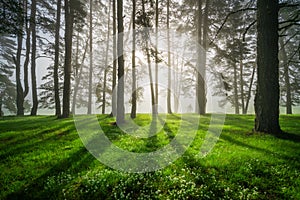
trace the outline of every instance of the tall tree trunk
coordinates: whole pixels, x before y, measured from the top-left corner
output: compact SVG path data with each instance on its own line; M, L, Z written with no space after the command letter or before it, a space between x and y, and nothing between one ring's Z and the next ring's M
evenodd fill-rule
M16 101L17 109L17 115L19 116L23 116L24 114L24 107L23 105L24 101L24 97L23 88L21 82L21 58L23 39L23 35L21 31L17 33L17 48L16 59L15 57L13 58L16 66L16 79L17 97ZM20 22L19 21L20 26L19 29L22 30L23 30L24 21L24 17L23 15L18 17ZM22 0L19 0L19 4L22 5Z
M58 71L59 65L60 41L60 32L61 14L61 0L58 0L57 3L56 17L55 34L55 49L54 68L54 86L55 104L55 115L59 117L61 116L61 109L59 92L60 88L59 89L59 84Z
M2 110L2 96L0 96L0 117L3 117L4 115L3 111Z
M90 40L89 44L90 48L90 59L89 76L89 80L88 103L88 107L87 114L91 114L92 112L92 90L93 68L93 0L90 0L90 14L89 23L90 21L89 28L89 34Z
M117 31L116 22L116 0L112 0L113 2L112 8L113 14L113 70L112 87L113 91L112 98L112 111L111 116L116 116L117 112L117 46L116 35Z
M251 95L252 87L254 80L256 69L256 67L253 67L253 69L250 82L248 93L246 101L245 110L245 114L247 114L250 100L251 99Z
M69 0L65 0L65 53L64 74L64 80L63 101L63 109L62 118L68 118L70 114L70 94L71 74L71 70L72 50L72 43L73 23L73 12L70 5L70 1Z
M30 21L32 29L32 44L31 63L31 74L32 92L32 97L33 103L31 111L31 115L33 116L37 115L38 101L37 93L36 74L36 0L32 0L31 11L31 16Z
M246 114L245 105L245 101L244 88L243 73L243 61L241 57L240 59L240 69L239 67L240 71L240 81L241 95L242 109L242 113L245 114Z
M291 93L291 89L289 73L288 59L284 44L283 38L280 38L280 40L281 52L283 61L284 77L286 92L286 114L292 114L292 106Z
M30 20L25 19L26 35L26 52L24 64L24 95L23 93L24 100L27 95L28 95L29 91L28 71L28 69L30 57L31 41L30 43L31 35L31 31L32 27L30 21ZM28 1L25 1L25 13L28 13Z
M201 74L199 84L200 82L199 89L199 114L206 114L206 101L207 103L206 96L206 88L205 84L206 70L206 56L207 46L208 28L208 20L209 4L209 0L206 0L205 2L205 6L203 20L203 39L202 43L204 51L203 54L204 54L203 59L203 66L201 66L200 70ZM197 55L201 58L203 56L199 55ZM201 9L201 8L202 7L198 8Z
M258 34L257 39L257 64L258 68L257 89L255 100L255 111L256 115L255 124L255 131L260 132L270 133L274 134L281 133L279 122L279 73L278 50L278 18L279 4L278 0L257 0L257 30Z
M238 92L237 75L238 77L237 72L237 68L236 64L233 65L234 69L234 102L235 110L235 114L239 114L239 103Z
M149 74L150 84L151 99L152 109L152 116L154 119L157 115L157 113L155 99L155 92L153 79L151 65L151 61L149 45L148 40L150 39L149 37L145 39L145 43L146 45L145 49L147 58L147 62ZM146 1L142 0L142 8L143 16L146 16L145 6L145 2ZM148 32L148 27L144 30ZM150 34L145 34L148 35Z
M72 114L75 115L76 113L76 107L77 97L78 91L82 76L83 65L84 61L85 63L86 55L89 45L89 40L87 40L82 59L80 63L79 63L77 58L76 57L76 62L75 66L77 66L75 76L75 84L73 93L72 108ZM77 52L79 48L77 45Z
M117 45L118 65L118 82L117 101L117 124L121 124L125 122L125 117L124 98L124 68L123 49L123 36L124 32L123 19L123 0L117 0L117 8L118 28L118 41Z
M132 119L136 118L137 103L136 82L136 66L135 57L136 39L136 30L135 32L136 26L136 19L135 21L136 15L136 0L132 0L133 7L132 14L132 24L133 30L132 47L132 95L131 99L132 103L131 112L131 117Z
M155 104L155 109L158 115L158 61L159 63L158 54L158 35L159 17L159 2L160 1L156 0L155 13L155 35L156 33L155 42L155 46L156 44L155 51L155 100L156 106Z
M167 37L168 55L168 80L167 97L167 111L170 115L172 113L171 102L171 60L170 43L170 18L170 0L167 0Z
M107 81L108 65L108 55L109 49L110 33L110 15L111 11L110 0L108 3L109 10L108 14L109 18L108 17L107 31L108 29L107 36L106 53L105 59L104 72L103 88L102 95L102 103L103 101L102 110L102 114L105 114L106 104L106 85Z
M204 86L204 78L201 73L201 70L203 74L203 66L201 66L201 57L200 53L202 53L199 48L199 54L197 58L197 62L196 81L196 100L195 109L196 113L200 114L204 114L202 112L201 105L203 105L202 100L203 102L203 98L204 92L203 88ZM202 11L202 0L199 0L197 6L198 4L197 12L198 16L197 23L197 36L198 44L199 46L203 44L202 24L203 20Z

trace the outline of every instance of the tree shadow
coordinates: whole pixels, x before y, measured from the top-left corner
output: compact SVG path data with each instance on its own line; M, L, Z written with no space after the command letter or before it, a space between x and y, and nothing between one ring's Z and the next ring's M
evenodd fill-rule
M66 173L75 174L76 176L70 178L75 179L77 178L78 173L88 170L90 165L95 159L84 147L72 154L67 158L61 161L52 167L50 169L40 176L31 180L30 182L24 185L21 189L10 194L5 198L8 199L47 199L56 199L60 194L62 192L59 186L53 188L52 187L50 191L45 189L46 180L50 177L55 177L64 172ZM54 195L49 197L49 194Z

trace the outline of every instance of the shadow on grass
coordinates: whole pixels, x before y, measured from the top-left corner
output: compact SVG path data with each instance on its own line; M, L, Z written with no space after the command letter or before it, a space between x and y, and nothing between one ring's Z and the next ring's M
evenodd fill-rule
M274 157L279 159L283 159L287 161L288 162L292 160L295 161L295 160L299 161L300 160L300 148L295 148L291 146L286 145L286 151L288 148L292 148L291 151L292 152L298 151L299 153L293 153L293 155L285 155L279 152L271 151L271 150L255 146L239 141L227 135L223 134L221 137L225 140L233 144L247 148L251 149L255 151L260 152L264 154L269 157ZM300 163L296 164L299 165L300 165ZM284 150L283 148L282 150Z
M281 134L277 134L274 136L278 138L278 139L290 141L298 143L300 143L300 135L292 133L284 132Z
M62 192L60 187L53 187L50 191L45 189L46 180L50 177L54 177L64 172L78 175L77 174L83 171L88 170L90 165L95 159L91 154L89 154L85 148L82 148L72 154L66 159L62 160L57 164L52 167L47 171L39 177L34 179L30 182L26 184L18 191L12 193L7 196L6 199L56 199L62 196ZM75 175L73 178L74 179L78 178Z
M0 154L0 159L1 161L6 160L9 156L13 156L15 157L20 154L22 154L36 150L37 148L41 146L45 146L50 141L55 141L63 136L64 136L64 140L72 141L78 138L79 137L75 134L70 134L74 128L74 126L70 124L70 125L66 127L65 125L44 130L43 130L32 136L28 137L25 136L24 138L11 143L11 144L7 145L6 149L2 149L1 152L5 152ZM49 137L48 134L53 133L54 132L59 132ZM32 141L34 138L36 142L32 142L28 143L28 141Z

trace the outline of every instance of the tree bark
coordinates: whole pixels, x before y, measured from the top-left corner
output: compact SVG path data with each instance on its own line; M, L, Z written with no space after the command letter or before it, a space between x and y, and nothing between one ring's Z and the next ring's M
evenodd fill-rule
M65 53L64 74L64 81L63 102L63 109L62 118L68 118L70 114L70 94L71 74L71 69L72 49L72 43L73 23L73 12L70 5L70 1L69 0L65 0Z
M117 112L117 51L116 53L117 49L116 32L117 29L116 24L116 0L112 0L113 2L112 8L113 14L113 70L112 87L113 91L112 98L112 111L111 116L116 116Z
M280 38L280 43L282 56L283 62L284 75L284 79L286 91L286 114L292 114L292 104L291 93L291 89L289 73L288 59L286 50L285 49L283 38Z
M31 75L32 93L32 99L33 103L31 111L31 115L33 116L37 115L38 101L37 93L36 74L36 0L32 0L31 11L31 16L30 21L32 29L32 43L31 62Z
M21 30L17 35L17 46L16 59L15 57L13 58L16 66L16 79L17 97L16 101L17 107L17 115L19 116L23 116L24 114L24 107L23 105L24 101L24 97L23 88L21 82L21 56L23 40L23 35ZM23 28L24 16L19 16L20 18L20 25L19 29L22 30L23 30ZM22 5L22 0L19 0L19 4Z
M89 81L88 98L88 107L87 114L91 114L92 112L92 88L93 80L92 82L93 76L93 26L92 28L93 24L93 2L94 1L90 0L90 8L89 29L89 34L90 40L89 44L90 48L90 59L89 76Z
M170 30L169 32L170 26L170 0L167 0L167 37L168 55L168 80L167 97L167 110L168 114L172 114L171 101L171 60L170 43Z
M155 92L153 79L151 67L151 61L149 45L148 40L149 40L148 33L148 27L144 27L146 28L145 31L147 32L145 40L145 48L147 60L148 69L149 73L150 85L151 98L152 110L152 116L154 119L157 115L155 99ZM142 8L143 16L146 17L145 5L145 1L143 0L142 1Z
M102 114L105 114L106 106L106 85L107 81L108 65L108 55L109 49L110 33L110 15L111 11L110 0L109 2L109 10L108 14L109 18L108 17L107 31L108 29L107 36L106 53L105 57L104 74L103 86L102 97L102 103L103 101L102 108Z
M136 118L137 103L136 82L136 66L135 57L136 39L136 30L135 32L136 26L136 19L135 21L136 15L136 0L132 0L133 7L132 14L132 24L133 30L132 47L132 96L131 98L132 102L131 113L131 117L132 119Z
M158 54L158 35L159 17L159 5L158 0L156 0L155 13L155 35L156 33L155 42L155 46L156 44L155 51L155 106L156 114L158 114L158 61L159 63Z
M261 132L275 134L282 132L280 128L279 121L279 73L278 50L278 17L279 5L278 0L257 0L257 33L258 31L257 40L257 64L258 68L257 75L257 88L255 100L255 111L256 115L255 124L255 132Z
M256 69L256 67L253 67L253 69L251 77L250 84L247 97L245 108L245 114L247 114L250 100L251 99L251 95L252 87L254 80Z
M55 34L55 49L54 68L54 86L55 104L55 115L58 117L62 116L61 115L61 108L59 92L60 88L59 89L59 84L58 71L59 65L60 41L60 32L61 14L61 0L58 0L57 3L56 17Z
M23 93L24 100L27 95L28 95L29 91L28 71L28 69L30 57L31 41L30 43L31 35L31 31L32 27L30 22L31 21L26 19L25 21L26 33L26 52L24 64L24 95ZM25 13L28 13L28 1L25 1Z
M234 71L234 102L235 110L235 114L239 114L239 103L238 92L237 75L238 77L237 72L237 68L236 64L233 65Z
M123 34L124 30L123 21L123 0L117 0L117 8L118 28L118 41L117 45L118 65L118 82L117 101L117 124L121 124L125 122L125 117L124 98L124 68L123 49Z
M82 59L79 65L78 60L77 58L76 61L76 66L79 66L79 72L76 73L75 76L75 84L73 93L72 108L72 114L75 115L76 113L76 107L77 97L78 91L82 76L83 64L86 58L86 54L89 46L88 40L87 39ZM77 47L77 52L79 48L80 47ZM78 68L76 69L78 70Z
M246 114L245 105L245 101L244 88L243 73L243 61L241 57L240 59L240 74L239 78L240 76L240 81L241 95L242 109L242 113L245 114Z
M205 7L203 19L203 39L202 43L204 50L203 54L204 54L203 60L204 58L203 65L203 69L201 69L202 73L200 78L201 80L200 79L199 98L199 114L203 114L202 115L206 114L206 101L207 103L206 94L206 87L205 83L206 71L206 56L207 46L208 28L208 21L209 3L211 1L207 0L205 2Z

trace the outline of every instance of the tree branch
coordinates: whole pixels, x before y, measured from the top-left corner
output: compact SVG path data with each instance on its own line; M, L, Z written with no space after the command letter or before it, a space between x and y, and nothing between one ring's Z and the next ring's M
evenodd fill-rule
M230 16L240 12L251 11L255 11L258 9L254 8L243 8L235 11L231 11L233 12L228 13L223 22L219 28L214 38L211 42L210 45L212 44L217 37L219 33L220 33L227 21Z
M245 42L245 37L250 28L251 28L256 24L257 20L255 20L250 24L249 24L247 28L245 30L243 34L243 42Z

